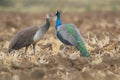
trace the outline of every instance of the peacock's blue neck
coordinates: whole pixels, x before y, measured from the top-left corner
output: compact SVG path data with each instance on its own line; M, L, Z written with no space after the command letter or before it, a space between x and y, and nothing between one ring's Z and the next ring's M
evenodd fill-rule
M60 15L57 16L56 25L56 31L57 29L59 26L59 25L63 24L61 22Z

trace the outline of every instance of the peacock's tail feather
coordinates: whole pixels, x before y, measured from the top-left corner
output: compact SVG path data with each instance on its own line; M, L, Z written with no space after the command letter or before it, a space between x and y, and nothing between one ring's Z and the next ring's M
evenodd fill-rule
M78 42L78 46L77 47L80 52L81 53L83 57L90 57L90 54L86 48L83 42L84 41L76 41Z

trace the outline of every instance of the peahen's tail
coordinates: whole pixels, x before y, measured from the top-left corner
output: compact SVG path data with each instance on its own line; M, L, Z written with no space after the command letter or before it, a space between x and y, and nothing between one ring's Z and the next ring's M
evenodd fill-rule
M90 54L86 48L83 42L84 41L78 41L78 46L77 47L83 57L90 57Z

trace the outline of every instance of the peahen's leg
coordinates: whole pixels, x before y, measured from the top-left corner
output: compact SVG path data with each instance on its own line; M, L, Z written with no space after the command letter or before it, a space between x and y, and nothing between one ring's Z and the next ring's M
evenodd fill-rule
M26 48L25 46L25 52L23 53L27 54L28 49L28 45Z
M25 53L24 57L26 58L28 55L27 50L28 52L28 46L25 47L25 52L23 53Z
M35 45L34 43L33 46L33 52L35 55L35 49L36 51Z

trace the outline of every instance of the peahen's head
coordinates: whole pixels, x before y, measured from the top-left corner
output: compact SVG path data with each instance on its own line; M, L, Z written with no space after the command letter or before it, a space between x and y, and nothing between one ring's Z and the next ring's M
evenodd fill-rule
M49 19L53 17L49 14L46 14L46 19Z

